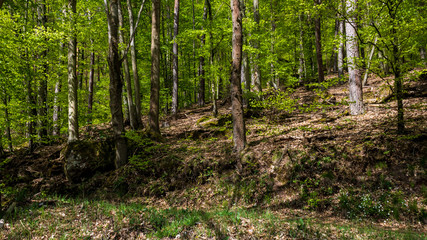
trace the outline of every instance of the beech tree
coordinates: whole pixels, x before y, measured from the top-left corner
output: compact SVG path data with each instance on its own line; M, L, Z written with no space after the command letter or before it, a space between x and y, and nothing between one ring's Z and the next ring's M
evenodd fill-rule
M179 28L179 0L175 0L174 5L174 27L173 58L173 72L172 70L173 77L172 75L173 80L172 99L172 105L171 110L173 115L176 115L178 110L178 44L177 39Z
M109 4L108 4L107 0L104 0L107 15L108 25L109 50L108 55L108 60L110 80L109 88L110 96L110 108L112 119L111 119L113 131L114 132L116 156L115 157L115 164L116 168L123 166L127 161L127 145L126 140L124 137L124 128L122 106L122 87L123 87L121 79L121 63L118 46L119 46L119 15L118 17L119 0L111 0Z
M232 48L232 66L231 83L230 87L232 107L233 131L233 135L234 151L240 153L246 146L246 132L244 119L243 112L242 91L240 82L241 76L242 47L243 42L242 35L242 17L240 8L240 4L239 0L232 0L232 21L233 25Z
M160 41L159 37L160 29L160 0L152 0L152 15L151 48L151 84L150 99L149 122L149 126L150 132L156 136L160 136L159 119L159 107L160 77Z
M78 103L77 92L78 84L76 70L76 48L77 42L75 28L76 0L68 0L69 17L71 24L69 35L68 52L68 141L70 142L78 140L79 136L78 111Z
M346 7L347 17L346 26L346 35L347 57L349 76L349 100L350 114L354 115L358 115L364 113L363 100L362 85L362 81L358 64L357 66L357 61L359 57L359 48L358 44L357 33L356 12L357 0L347 0Z

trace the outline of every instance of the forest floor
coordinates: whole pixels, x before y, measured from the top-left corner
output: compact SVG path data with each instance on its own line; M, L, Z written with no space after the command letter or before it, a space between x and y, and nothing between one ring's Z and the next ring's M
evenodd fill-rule
M347 84L337 80L336 76L330 76L321 91L314 84L308 88L299 87L294 91L265 91L262 101L253 101L253 108L245 111L248 147L238 158L232 151L232 123L229 104L220 102L218 117L212 116L210 105L185 109L180 112L176 120L167 117L163 118L162 139L158 141L152 140L142 131L128 131L127 136L133 145L129 162L124 168L98 173L79 184L68 181L63 171L64 161L61 152L66 143L38 147L32 154L19 150L0 161L1 207L4 223L0 223L0 239L19 239L226 239L427 239L427 79L414 73L405 81L405 134L397 134L396 119L397 112L396 101L388 98L390 92L387 82L373 76L363 89L366 113L359 116L348 115ZM83 138L89 141L100 141L112 135L108 124L85 129Z

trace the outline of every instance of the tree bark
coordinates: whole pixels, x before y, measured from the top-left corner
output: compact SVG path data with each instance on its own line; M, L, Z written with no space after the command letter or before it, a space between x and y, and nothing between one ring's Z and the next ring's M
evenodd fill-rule
M149 120L149 124L150 132L156 137L160 137L159 118L159 107L160 75L160 43L159 39L160 27L160 0L152 0L152 23L151 46L151 90L150 101Z
M177 39L179 28L179 0L175 0L174 7L174 29L173 56L173 67L172 76L173 80L172 99L172 104L171 108L172 114L175 117L178 111L178 46Z
M347 56L348 61L349 81L349 100L350 114L354 115L358 115L364 113L362 89L362 80L360 75L360 71L359 67L356 62L359 56L359 51L356 32L357 32L357 27L355 19L356 19L355 14L357 0L347 0L347 13L348 21L346 22Z
M342 20L337 20L339 21L338 30L340 38L339 39L339 44L337 56L338 77L339 79L343 78L344 74L344 42L345 36L344 25L344 21ZM343 3L341 2L340 8L343 9Z
M122 50L123 60L124 75L126 86L127 107L128 107L130 125L132 129L138 129L138 123L137 119L136 108L134 104L133 98L132 83L130 75L128 60L127 56L124 56L125 52L124 51L126 50ZM119 42L120 44L124 44L124 40L123 36L124 36L123 30L122 30L124 26L123 21L123 15L122 13L120 1L119 2L118 10L119 20Z
M242 21L240 9L240 4L239 0L232 0L232 18L233 26L232 49L232 64L231 87L232 117L233 121L233 132L234 152L240 153L246 146L246 134L244 118L243 114L242 95L242 91L240 81L241 77L242 45Z
M110 81L109 87L110 99L110 109L112 117L112 126L114 134L116 151L115 162L115 167L118 168L127 163L127 145L124 136L124 128L122 106L122 93L123 87L121 77L121 63L118 49L119 39L119 15L118 17L119 0L110 0L109 12L107 8L107 16L109 28L109 49L108 58ZM107 6L107 0L104 0L105 5Z
M301 82L306 79L306 67L305 63L304 44L304 31L302 21L303 23L303 13L299 14L299 29L300 27L299 36L299 70L298 68L299 82L303 83Z
M261 76L261 72L258 63L259 65L259 60L260 58L259 53L255 53L255 58L253 62L252 81L252 85L254 86L254 90L257 92L261 92L262 90ZM255 31L255 36L258 37L257 35L259 32L259 24L260 20L259 11L259 2L258 0L254 0L253 4L254 10ZM259 48L259 42L256 38L253 42L253 46L257 51Z
M134 25L133 12L131 2L130 0L127 0L127 7L129 16L130 34L131 39L130 42L131 59L132 65L133 81L135 93L135 109L137 124L137 128L141 128L143 124L142 122L141 103L140 83L139 78L137 65L136 50L134 36L135 35L134 30Z
M375 37L374 43L371 49L371 51L369 55L368 63L367 68L364 74L364 77L362 82L362 86L368 85L367 84L367 82L369 71L371 64L372 60L375 50L375 46L377 41L377 37Z
M89 92L88 99L88 123L91 124L92 124L92 118L93 104L94 86L94 72L95 58L95 54L93 51L91 54L91 61L90 66L91 64L89 77L88 92Z
M57 77L58 77L57 81L55 85L54 96L54 102L52 119L53 123L53 128L52 135L57 137L60 133L60 125L59 123L61 108L59 100L59 95L61 91L62 85L62 80L61 82L62 76L62 71L60 68L58 71ZM64 48L64 44L62 42L60 45L60 55L58 63L61 65L63 64L62 60L62 56Z
M5 107L4 109L5 113L6 133L7 143L9 152L13 152L12 138L11 135L11 128L10 126L11 124L9 116L9 109L8 104L10 101L10 97L6 92L3 101ZM1 131L0 134L2 134Z
M38 130L38 134L41 141L46 140L47 134L47 82L48 74L47 53L47 49L44 49L40 55L40 59L43 63L40 84L38 90L38 126L39 124ZM38 27L45 29L47 20L46 11L46 6L44 0L39 0L37 7L38 23Z
M315 33L315 37L316 57L317 62L318 78L318 82L324 82L323 59L322 54L321 35L321 24L320 13L314 18ZM321 0L315 0L315 5L319 5L321 4Z
M76 47L77 43L75 25L76 4L76 0L69 0L68 4L70 19L72 25L69 34L70 34L68 48L68 142L78 140L79 136L78 113L78 103L77 92L78 84L76 72Z
M205 58L202 53L199 58L199 89L198 102L199 106L204 106L205 102ZM205 0L203 17L203 21L205 24L207 17L207 1L209 0ZM205 34L202 34L201 39L201 47L199 48L203 48L205 44L205 40L206 36ZM202 31L203 29L203 23L201 29Z

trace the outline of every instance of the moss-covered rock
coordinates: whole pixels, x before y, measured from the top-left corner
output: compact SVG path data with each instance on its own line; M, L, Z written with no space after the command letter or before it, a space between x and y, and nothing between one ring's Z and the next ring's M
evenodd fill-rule
M104 140L96 142L82 141L75 141L67 144L61 152L61 157L64 161L64 171L68 180L75 183L81 182L92 177L97 172L101 172L114 169L114 159L115 155L114 150L114 145L112 140Z

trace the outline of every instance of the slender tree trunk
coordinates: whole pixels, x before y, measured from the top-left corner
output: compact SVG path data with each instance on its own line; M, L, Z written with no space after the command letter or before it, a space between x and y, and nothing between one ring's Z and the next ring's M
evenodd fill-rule
M337 55L338 50L336 45L334 44L332 53L330 61L330 70L334 73L336 73L338 71L337 60L338 62ZM335 24L334 39L339 39L339 28L340 22L338 19L338 15L335 21ZM329 70L328 72L330 72Z
M318 78L318 82L324 82L323 59L322 54L321 35L321 23L320 14L314 18L315 34L316 57L317 62ZM315 0L315 5L319 5L321 4L321 0Z
M110 107L112 118L112 127L114 132L116 153L115 162L116 169L127 163L127 145L126 140L124 137L124 125L122 107L122 93L123 87L121 77L121 63L118 49L119 43L119 15L118 17L119 0L111 0L109 10L107 9L107 16L109 28L109 51L108 58L110 81L109 87L110 97ZM107 0L104 0L105 5L107 6Z
M6 133L7 143L9 152L13 152L12 139L11 134L11 130L10 126L11 124L9 116L9 109L8 104L10 101L10 97L6 92L3 101L5 107L4 109L5 113ZM0 134L2 134L1 132Z
M178 111L178 46L177 39L179 27L179 0L175 0L174 7L174 32L173 53L173 79L172 100L172 105L171 110L173 115L176 116L176 115Z
M92 50L91 57L91 61L90 65L91 65L90 69L88 89L89 94L88 97L88 112L89 124L92 124L92 120L93 104L94 86L94 72L95 58L95 54Z
M241 79L241 83L244 84L244 93L243 104L247 106L246 107L250 108L250 103L249 94L251 91L251 77L250 66L248 57L248 53L245 51L243 51L242 54ZM240 0L240 4L242 16L242 19L247 18L246 13L246 7L245 2L244 0ZM248 44L247 35L245 29L244 30L242 26L242 38L243 44Z
M136 112L137 128L141 128L143 124L142 122L141 103L141 95L140 84L137 65L137 60L135 42L133 35L135 35L134 30L134 25L133 12L131 2L131 0L127 0L127 6L129 17L130 33L130 37L132 38L130 43L131 59L132 65L133 81L135 93L135 104Z
M270 65L271 83L275 89L279 89L280 85L280 82L278 77L277 76L275 68L275 44L276 38L275 40L276 29L275 14L274 10L275 8L274 6L276 2L274 0L270 0L271 20L270 18L271 24L271 35L270 33L271 41L271 46L270 50L271 54L273 57L273 59Z
M369 70L371 66L372 59L375 51L375 45L377 41L377 37L375 37L374 44L371 49L371 51L369 55L368 63L367 68L364 74L364 77L362 82L362 86L363 86L367 85L367 81L369 72Z
M261 72L258 64L260 59L259 53L255 53L255 58L252 65L253 65L252 72L252 85L254 85L254 90L257 92L261 92L262 90L261 76ZM253 2L254 12L255 30L255 34L256 36L259 32L259 24L260 20L259 9L259 2L258 0L254 0ZM253 47L258 51L259 47L259 41L254 39L253 43Z
M427 65L426 61L425 63L426 55L425 49L424 47L420 47L420 58L423 63L424 61L424 65Z
M55 85L54 96L54 102L52 119L53 123L53 128L52 135L55 136L59 136L60 132L60 125L59 123L61 108L59 100L59 95L61 91L62 85L62 80L61 82L62 76L62 72L63 71L59 70L58 71L57 77L58 77L57 81ZM60 45L60 55L59 59L58 64L63 65L62 56L64 48L64 44L62 42Z
M242 22L240 8L240 4L239 0L232 0L232 18L233 26L232 49L232 64L231 87L232 117L233 121L233 132L234 152L240 153L246 146L246 134L244 118L243 114L242 95L242 91L240 81L241 77L242 45Z
M43 66L42 75L38 91L38 116L39 114L38 123L39 127L38 128L38 133L39 137L42 141L46 139L47 135L47 80L48 76L47 70L48 72L47 55L47 48L41 52L40 58L43 62ZM47 20L46 13L46 6L44 0L39 0L37 5L38 23L38 27L45 29Z
M128 60L127 56L124 56L126 50L122 50L122 54L124 57L123 61L124 75L126 86L127 99L126 99L128 109L130 125L132 129L138 129L138 123L137 119L136 108L133 101L133 98L132 83L130 75ZM119 2L118 12L119 18L119 42L120 44L124 44L124 40L123 36L124 36L123 30L122 30L124 26L123 21L123 15L122 13L120 1Z
M198 102L199 106L204 106L205 104L205 58L202 53L199 58L199 89ZM206 22L207 16L207 1L209 0L205 0L203 18L204 22ZM205 44L205 40L206 36L204 33L201 37L201 47L199 48L203 48ZM203 30L203 24L201 30Z
M53 114L52 118L53 122L53 133L52 131L53 136L58 136L60 133L60 128L59 121L61 108L59 102L59 93L60 95L62 85L61 82L60 78L59 78L55 85L55 88L54 93L55 91L54 99Z
M78 102L77 93L78 83L76 73L76 47L77 43L75 25L76 4L76 0L69 0L68 5L70 18L72 25L70 33L68 48L68 142L77 141L79 137L78 114Z
M359 51L356 32L357 32L357 27L355 19L355 12L356 8L357 0L347 0L347 9L348 21L346 22L347 54L348 60L349 82L349 98L350 114L354 115L358 115L364 113L363 101L362 84L362 80L360 74L360 70L356 63L356 62L359 57Z
M159 39L160 27L160 0L152 0L152 24L151 47L151 90L150 101L149 120L149 124L150 132L156 137L160 136L159 119L159 102L160 80L160 43Z
M299 14L299 26L300 30L299 35L299 67L298 71L299 77L299 82L303 82L304 79L306 79L306 67L305 63L304 46L304 31L302 22L303 22L303 13Z
M340 38L339 39L339 44L337 56L338 77L339 79L343 78L344 74L344 44L345 36L344 25L344 21L342 20L338 20L338 30ZM341 2L341 9L343 9L343 5Z

